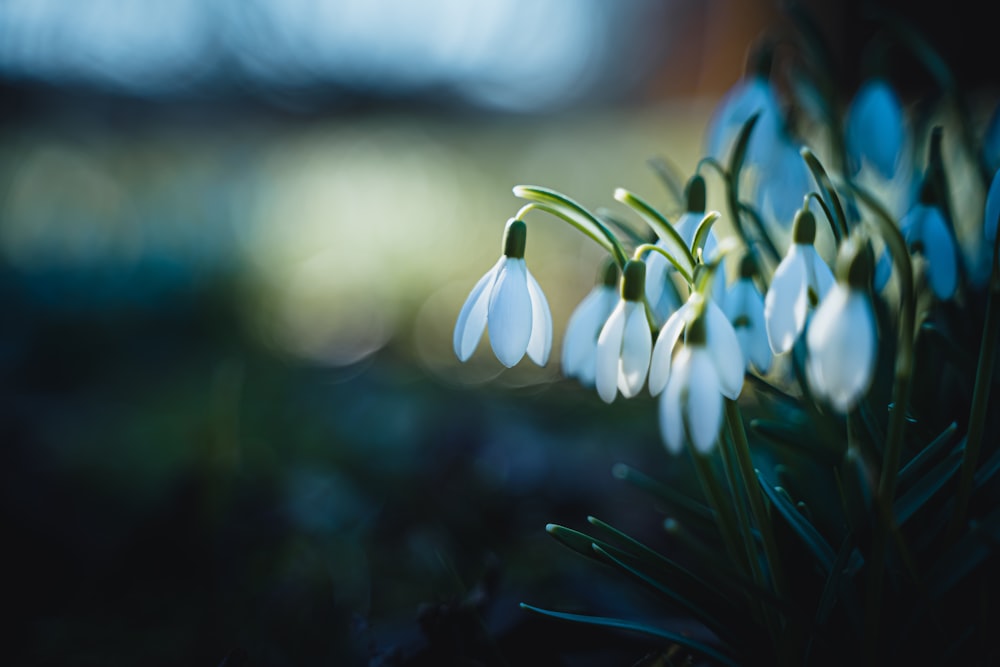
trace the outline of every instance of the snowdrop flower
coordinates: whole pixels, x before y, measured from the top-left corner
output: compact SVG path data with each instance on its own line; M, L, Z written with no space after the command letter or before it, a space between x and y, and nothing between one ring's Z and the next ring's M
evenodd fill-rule
M463 363L472 355L488 323L490 343L498 359L507 367L512 367L520 361L526 353L538 366L547 364L552 342L552 319L547 301L537 282L525 265L524 254L526 235L526 225L522 220L510 219L507 224L504 235L503 254L495 265L473 287L458 316L453 338L454 351Z
M868 292L872 270L870 249L860 246L852 236L842 244L838 260L838 280L817 309L806 336L807 355L806 366L807 379L817 397L826 398L837 411L845 414L859 401L871 384L875 369L877 342L875 319Z
M727 321L710 300L703 303L703 311L687 313L691 320L686 326L684 343L677 352L669 370L669 378L659 400L659 420L662 438L668 450L675 454L681 452L686 436L698 452L707 453L715 446L722 420L724 396L736 398L730 390L733 374L738 373L742 385L743 361L735 334ZM722 346L723 338L728 338L728 347ZM715 328L715 340L711 333Z
M563 341L562 356L562 373L569 378L577 378L584 387L592 387L595 382L597 341L601 331L615 307L618 299L617 288L619 273L617 265L612 261L608 261L602 272L601 279L579 305L570 318Z
M598 336L596 355L595 382L599 396L607 403L613 402L619 390L626 399L638 394L645 382L649 366L652 346L652 336L646 314L644 291L646 265L640 260L631 260L624 266L621 284L621 298Z
M828 292L834 281L832 272L816 251L813 245L815 238L815 218L810 211L802 209L796 217L793 227L793 243L775 271L770 287L765 298L764 317L769 344L774 354L784 353L790 349L805 327L807 315Z
M725 295L723 310L733 327L748 368L751 362L760 373L767 373L770 368L772 360L772 352L768 341L764 317L764 299L753 280L755 269L754 261L750 255L745 255L740 266L740 277Z
M992 253L992 246L996 238L998 225L998 219L1000 219L1000 169L998 169L993 178L987 195L985 207L984 230L984 235L989 247L989 252Z
M753 164L765 161L775 140L779 136L783 121L777 95L768 78L772 54L767 46L756 52L753 71L735 84L723 98L709 122L706 154L722 162L727 161L735 140L745 123L755 114L759 116L750 139L746 159Z
M813 187L813 178L801 154L801 145L782 131L775 138L763 161L749 164L755 175L753 186L757 205L764 219L776 224L783 230L787 230L792 224L798 208L805 197Z
M929 188L925 186L920 202L910 209L900 222L901 230L908 245L913 251L922 254L926 260L926 273L933 292L940 300L948 299L953 295L957 287L957 264L955 243L948 229L941 208L927 200Z
M865 82L855 95L847 114L845 136L848 157L852 171L855 175L866 166L871 166L884 180L891 180L896 174L903 151L905 138L905 127L902 107L896 94L884 79L877 77Z
M646 256L646 296L656 323L660 326L681 304L675 289L671 283L674 268L663 254L651 250ZM686 210L680 217L674 227L686 246L691 250L699 224L705 218L706 202L706 191L704 178L696 174L688 182L685 189L687 202ZM711 229L705 242L702 255L707 259L714 256L718 248L718 242L714 229ZM721 298L725 282L719 281L717 295ZM661 248L667 249L667 245L661 240L655 244Z
M702 318L706 337L706 345L710 350L721 393L729 398L736 399L742 391L745 363L736 333L723 311L713 301L694 291L687 302L675 312L659 332L650 365L649 380L649 392L655 396L661 393L668 384L674 368L675 348L695 319Z

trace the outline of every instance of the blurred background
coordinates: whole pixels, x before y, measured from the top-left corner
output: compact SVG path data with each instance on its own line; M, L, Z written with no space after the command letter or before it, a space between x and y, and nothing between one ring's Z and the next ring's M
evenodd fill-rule
M503 224L520 206L510 189L521 182L559 189L589 207L614 209L613 189L623 185L669 212L678 204L646 162L661 157L685 179L701 155L703 130L719 97L743 74L747 50L764 31L787 28L787 14L766 0L481 0L214 0L1 0L0 5L0 431L0 493L9 562L5 598L17 617L7 664L608 664L632 664L647 650L641 642L592 631L584 641L517 609L518 601L625 615L651 601L631 598L544 535L546 521L579 526L590 513L662 543L661 519L649 497L613 478L612 465L624 461L661 480L683 481L683 472L662 453L649 398L604 406L595 395L559 378L559 339L571 311L594 283L601 250L555 219L531 218L527 260L552 304L557 340L550 365L502 370L485 343L467 365L454 360L450 332L467 291L498 257ZM912 3L894 3L936 36L966 85L994 90L986 22ZM858 83L861 47L872 33L861 3L801 3L832 47L845 91ZM900 72L901 86L922 84L911 72Z

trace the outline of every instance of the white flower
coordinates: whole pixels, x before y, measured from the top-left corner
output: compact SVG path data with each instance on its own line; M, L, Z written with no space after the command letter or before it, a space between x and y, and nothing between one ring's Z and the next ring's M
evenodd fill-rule
M646 296L652 313L657 323L663 323L680 305L676 291L672 284L667 283L673 279L674 268L663 254L650 250L646 255L645 259L647 267L645 285ZM659 248L667 249L667 244L659 239L656 243Z
M547 363L552 343L552 319L547 301L537 282L528 270L523 257L526 231L523 221L511 219L507 224L504 237L504 253L495 265L473 287L458 316L453 338L454 351L459 359L464 362L472 355L488 323L490 342L496 356L506 367L512 367L520 361L526 353L538 366Z
M710 351L716 376L719 383L721 393L730 398L736 399L742 390L745 367L745 362L736 333L723 312L711 299L707 299L695 292L683 306L675 312L660 331L652 355L649 374L649 388L652 395L657 395L667 386L673 371L675 349L682 335L700 313L705 335L705 344Z
M779 226L786 231L792 223L796 213L804 198L813 187L813 179L801 154L801 146L782 131L775 138L762 161L748 162L755 176L753 185L757 206L764 219Z
M563 342L562 355L562 373L569 378L577 378L582 385L589 387L594 385L596 373L596 362L597 342L601 331L615 307L618 300L616 285L618 272L616 265L611 264L611 270L605 272L605 279L593 288L575 310L568 323Z
M782 121L779 103L773 87L764 73L755 73L737 82L726 94L710 120L707 136L707 154L723 162L727 161L735 139L744 125L755 113L759 115L748 145L747 160L756 163L762 161L766 156L770 147L780 132Z
M752 261L747 257L741 267L741 276L726 293L723 308L724 313L732 324L742 352L747 362L747 367L752 363L760 373L768 373L772 360L772 351L769 344L764 317L764 299L754 283L752 276L753 270Z
M903 152L906 135L903 112L899 99L884 79L874 78L863 84L856 94L847 113L845 133L846 146L852 170L855 175L866 166L871 166L884 180L890 180L896 175Z
M953 295L957 287L957 264L955 243L947 227L941 210L934 204L917 203L900 222L902 232L909 247L921 253L926 259L926 269L931 288L939 299L948 299Z
M627 263L623 271L622 284L622 297L602 329L597 341L595 383L599 396L607 403L613 402L619 390L626 399L637 395L645 382L649 366L652 346L652 336L647 318L643 296L645 277L645 264L640 260L634 260Z
M686 322L685 340L671 362L672 350L680 335L672 330L658 339L657 345L660 355L656 363L668 365L665 387L660 397L659 408L661 435L668 451L676 454L681 451L686 435L699 452L709 452L716 443L722 419L723 397L737 398L742 387L744 364L735 333L723 314L710 300L703 301L700 314L697 297L694 301L690 300L675 316L677 320Z
M813 243L815 236L815 219L809 211L802 210L796 218L793 233L793 242L776 270L765 298L764 317L769 342L774 355L789 351L804 328L808 314L828 292L834 281L831 270L815 250Z

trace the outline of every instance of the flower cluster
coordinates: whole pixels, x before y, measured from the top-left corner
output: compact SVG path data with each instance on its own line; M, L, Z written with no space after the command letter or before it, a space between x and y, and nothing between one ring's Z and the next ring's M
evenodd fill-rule
M772 50L766 47L753 54L749 74L724 97L709 123L704 157L695 165L673 209L684 211L673 219L621 187L613 195L649 228L616 235L608 221L561 193L535 186L517 186L514 194L528 202L507 224L502 258L474 287L458 317L454 340L457 357L468 360L487 325L495 356L507 367L527 356L545 365L551 345L552 323L545 298L523 262L527 215L537 211L565 220L608 253L596 284L572 314L562 342L562 371L609 403L647 393L658 401L659 433L669 453L689 452L703 494L694 501L696 520L712 522L730 572L687 609L717 635L730 654L671 635L674 640L727 665L743 651L766 664L802 664L818 644L843 635L857 641L835 647L829 664L876 663L872 655L899 656L902 643L879 636L885 618L883 593L909 615L915 600L932 610L944 598L964 613L963 591L951 590L984 562L987 544L1000 544L1000 517L982 488L1000 477L1000 447L981 465L1000 327L1000 108L987 128L950 127L904 106L878 60L849 102L824 99L822 87L797 80L779 90L812 91L818 99L782 99L771 73ZM649 550L626 538L619 549L578 532L549 527L559 540L589 556L596 554L664 593L677 579L702 584L664 559L647 571ZM761 472L753 458L740 404L770 417L748 421L756 442L795 448L809 461L808 473L785 488L772 481L795 467L782 461ZM816 567L783 569L774 527L779 517ZM953 95L946 67L911 36L908 42ZM743 602L735 629L704 609L717 601L726 615L735 599ZM951 619L919 610L903 624L935 628ZM957 392L970 405L968 412L956 415L944 392ZM788 613L820 600L805 625ZM855 582L866 587L864 623L860 623ZM762 654L755 636L770 634L775 652ZM950 182L962 159L963 177L982 183ZM708 209L709 193L725 204L723 213ZM721 218L731 235L716 237L714 223ZM826 475L827 496L813 478L818 469ZM906 578L916 580L921 596L908 595ZM907 523L919 514L930 536ZM748 618L758 626L748 639L741 624ZM968 520L975 499L983 524ZM965 429L959 445L946 449L959 427ZM738 579L734 597L716 593ZM978 363L970 364L968 350L979 345ZM906 570L885 578L891 562ZM945 501L935 497L944 489L955 489ZM758 400L741 399L749 385ZM594 625L607 619L573 617ZM710 176L722 187L710 192Z

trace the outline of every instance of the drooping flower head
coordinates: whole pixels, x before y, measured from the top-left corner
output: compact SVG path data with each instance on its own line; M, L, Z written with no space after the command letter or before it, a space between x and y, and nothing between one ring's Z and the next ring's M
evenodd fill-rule
M652 345L652 335L646 313L644 294L646 267L644 261L635 259L626 263L622 273L620 299L601 330L597 343L595 377L595 383L599 396L607 403L613 402L619 391L626 399L637 395L645 383L650 361Z
M814 246L816 228L814 215L808 209L800 209L793 225L793 241L774 274L764 302L764 316L768 340L774 353L779 354L790 350L804 329L809 312L817 306L834 282L833 274Z
M727 290L723 304L723 310L733 327L748 368L751 362L760 373L767 373L770 368L772 360L772 352L768 339L764 316L764 299L753 280L756 270L755 262L752 256L748 254L741 260L739 277L731 287Z
M598 282L578 306L570 317L564 337L562 351L562 370L565 377L578 379L583 386L590 387L594 385L596 372L596 358L598 337L618 301L618 284L620 272L617 265L610 258L601 270Z
M903 156L906 133L902 106L896 94L883 77L873 77L864 83L857 92L849 108L846 119L845 138L848 157L852 173L856 175L866 167L870 167L883 179L888 181L896 176Z
M957 248L952 233L948 227L942 205L944 194L942 190L944 177L941 151L941 137L940 128L935 128L931 141L929 161L917 202L900 221L900 227L910 251L923 256L927 278L933 292L940 300L949 299L957 289L958 281Z
M546 365L551 350L552 338L552 318L546 298L525 263L526 226L523 221L511 218L507 223L504 234L503 253L499 260L475 285L466 300L458 316L453 338L453 345L457 357L464 363L472 354L488 325L491 346L498 359L508 368L516 365L526 353L538 365Z
M658 325L662 325L671 314L682 304L673 283L674 268L662 253L648 252L646 259L646 296L654 319ZM694 252L693 247L697 230L705 216L707 196L705 182L702 176L695 174L685 186L686 210L680 217L674 227L686 246ZM707 260L716 254L718 247L718 241L713 227L709 232L702 250L702 257ZM725 281L718 281L718 297L722 296ZM664 250L668 250L668 245L660 239L656 245Z
M876 364L877 338L875 319L869 295L871 287L873 256L869 245L851 236L841 246L838 255L836 283L822 301L811 322L806 337L807 358L806 363L807 380L816 396L828 400L837 411L845 413L854 407L867 391L872 381Z

